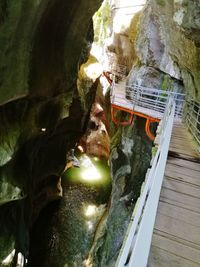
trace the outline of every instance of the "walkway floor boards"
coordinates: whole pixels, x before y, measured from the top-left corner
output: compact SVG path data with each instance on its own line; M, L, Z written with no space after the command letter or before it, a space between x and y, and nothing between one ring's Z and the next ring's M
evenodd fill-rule
M170 146L170 154L169 154L165 171L165 176L162 187L154 230L149 258L148 267L200 267L200 160L199 156L194 149L194 141L181 122L176 121L174 124Z

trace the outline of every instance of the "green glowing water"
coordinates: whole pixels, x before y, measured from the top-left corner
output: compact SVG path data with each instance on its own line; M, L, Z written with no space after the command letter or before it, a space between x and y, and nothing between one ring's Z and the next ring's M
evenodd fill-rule
M62 178L63 184L64 186L77 184L92 188L101 191L101 198L102 196L101 202L105 201L106 202L111 190L111 185L110 168L109 168L107 160L98 158L96 157L89 157L85 155L82 155L78 157L78 158L81 164L80 168L73 168L69 169L63 174ZM105 196L105 200L103 199Z
M72 266L84 266L83 262L87 259L90 250L92 246L97 226L105 211L110 198L111 188L111 181L109 167L107 161L104 159L98 159L94 157L87 158L84 154L78 157L81 163L81 167L68 169L62 176L63 198L57 203L52 203L41 213L40 217L33 230L31 239L34 250L31 254L32 263L31 267L40 266L44 267L51 266L55 267ZM88 169L93 171L89 171L90 179L85 179L83 172L87 173Z

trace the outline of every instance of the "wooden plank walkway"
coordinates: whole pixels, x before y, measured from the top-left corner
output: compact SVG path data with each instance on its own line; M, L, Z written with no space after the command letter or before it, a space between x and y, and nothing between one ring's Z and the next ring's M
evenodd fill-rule
M200 267L200 160L199 155L195 152L192 138L182 123L177 121L174 124L167 163L165 172L165 176L162 187L154 230L149 258L148 267Z

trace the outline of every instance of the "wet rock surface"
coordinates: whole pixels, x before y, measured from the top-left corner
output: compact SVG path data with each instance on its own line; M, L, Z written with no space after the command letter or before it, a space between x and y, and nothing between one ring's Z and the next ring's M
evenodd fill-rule
M199 48L194 44L195 38L191 41L192 37L188 39L182 27L182 22L178 24L175 15L177 8L184 5L182 1L161 1L150 0L147 3L140 20L140 24L138 28L138 37L135 43L136 53L138 55L141 66L143 69L143 76L146 77L145 68L146 68L148 76L149 72L149 67L153 68L161 74L156 77L152 74L151 81L158 84L160 80L160 88L162 88L163 84L166 80L165 75L168 75L171 80L172 88L174 88L174 81L176 84L175 88L181 91L184 84L185 91L194 97L198 99L200 90L199 85ZM196 5L196 1L192 2L188 1L185 6L186 10L193 9ZM195 21L190 17L191 13L183 13L193 21ZM143 80L140 74L139 77L140 81L134 80L138 83ZM133 67L138 69L138 66ZM178 83L180 88L177 88ZM191 29L192 32L192 24ZM168 85L169 89L170 85Z
M112 179L112 187L110 207L106 216L102 222L102 225L97 233L95 242L90 252L90 260L94 266L114 266L126 232L134 206L140 193L140 188L145 176L146 170L149 166L151 155L151 142L147 137L143 129L145 121L144 120L136 119L132 126L124 127L119 126L111 141L111 146L110 163Z
M198 0L190 1L176 1L178 0L174 1L174 19L177 23L183 30L184 34L189 38L194 41L197 46L200 47L200 19L199 15L200 9L200 4Z
M135 117L133 125L124 127L113 125L110 116L109 90L104 100L102 94L95 99L96 91L99 84L99 72L97 59L93 57L78 71L80 65L87 60L93 36L91 17L100 5L100 1L78 1L68 2L63 0L27 1L13 1L1 0L0 5L0 176L0 263L15 249L14 264L16 266L16 255L20 251L26 258L30 257L29 266L50 266L54 267L65 266L114 266L120 248L150 160L152 143L144 132L145 120ZM129 28L113 34L106 44L107 59L115 63L107 65L119 75L124 74L119 79L125 78L128 85L138 84L143 86L189 92L195 99L200 99L199 34L199 1L179 1L149 0L143 10L134 15ZM108 158L111 171L112 185L111 198L110 193L111 188L110 181L99 185L90 185L78 179L78 173L67 170L63 177L62 173L69 167L66 153L79 144L89 156L101 158L105 168L108 172ZM93 64L97 67L90 77L86 77L85 68ZM97 214L89 218L84 213L88 206ZM31 228L31 240L28 239ZM31 245L29 256L29 240ZM106 22L111 28L111 22Z
M98 170L102 177L102 179L96 181L92 179L87 181L82 179L83 167L68 170L62 177L63 197L60 201L49 205L41 214L33 228L31 235L31 248L29 262L29 266L50 266L54 267L65 266L85 266L85 262L87 261L89 251L93 243L94 238L97 226L107 208L107 204L110 197L111 183L108 166L106 160L103 161L99 159L97 161L93 160L94 165Z
M0 130L0 206L0 219L2 230L0 234L1 244L6 244L5 249L0 249L0 263L13 251L15 246L17 256L19 251L28 258L29 236L29 231L42 209L50 202L60 198L62 194L62 189L60 185L60 178L65 168L67 161L67 152L72 148L84 133L96 92L96 84L89 86L87 95L84 96L85 100L81 99L83 96L79 95L76 82L79 66L82 62L87 60L88 53L93 36L91 17L98 8L101 1L90 1L86 3L78 0L71 3L62 0L44 1L12 1L2 0L0 4L0 117L1 123ZM83 107L80 102L86 101L87 105ZM14 256L14 266L16 263L16 256Z

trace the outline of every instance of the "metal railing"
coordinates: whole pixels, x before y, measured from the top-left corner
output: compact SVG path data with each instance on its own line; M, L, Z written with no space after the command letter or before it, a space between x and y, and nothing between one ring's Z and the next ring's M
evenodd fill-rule
M121 250L116 263L115 267L146 267L147 265L153 231L159 199L164 173L167 157L175 112L175 102L172 96L171 96L166 107L163 119L161 122L159 144L157 152L153 160L152 167L147 173L146 178L144 184L143 190L137 203L134 210Z
M122 1L123 3L123 5L119 3L117 5L113 2L115 1L110 1L111 11L116 13L122 13L122 15L127 16L131 16L129 15L133 16L136 13L143 9L146 4L146 0L141 1L141 0L140 1L140 4L139 2L134 4L127 3Z
M111 65L111 71L114 75L116 77L121 78L121 79L126 77L127 73L127 67L125 65L121 65L119 64L115 65L113 62Z
M185 102L185 106L184 108L185 112L184 117L185 122L189 130L193 136L196 141L198 145L198 152L200 152L200 102L188 97Z
M115 77L119 79L126 78L127 74L128 74L127 69L127 65L123 64L119 64L117 61L117 58L115 54L110 52L108 53L107 54L107 59L102 62L103 68L108 71L112 73L113 77Z
M161 113L159 114L164 114L165 108L171 95L174 99L175 103L175 116L181 117L183 110L183 105L185 98L185 94L171 91L163 90L152 88L145 87L137 85L130 86L118 84L119 83L113 83L113 87L111 93L111 103L114 104L118 105L123 102L124 98L125 99L130 103L130 108L133 110L137 108L135 107L139 107L144 108L148 110L152 110Z

